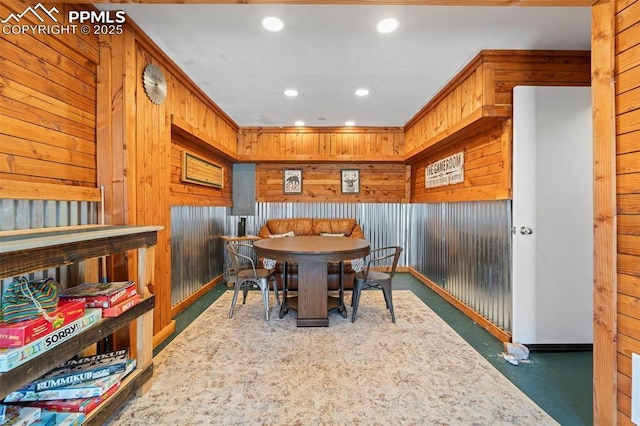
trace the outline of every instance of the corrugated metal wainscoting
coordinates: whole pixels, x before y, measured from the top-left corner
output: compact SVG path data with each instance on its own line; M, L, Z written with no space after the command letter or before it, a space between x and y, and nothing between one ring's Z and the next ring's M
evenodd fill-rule
M511 261L512 256L511 235L511 201L412 204L410 263L414 269L500 327L510 333L512 324L511 318L512 304Z
M247 216L246 234L254 236L268 219L305 217L316 218L356 218L373 248L399 244L405 248L399 266L410 266L501 328L511 330L511 201L492 201L485 202L433 203L423 204L373 203L257 203L255 216ZM229 209L221 207L172 207L172 301L174 305L192 294L223 271L224 247L218 235L237 235L238 216L227 216Z
M0 199L0 231L6 231L28 229L34 229L46 227L81 225L98 224L97 219L99 203L91 202L64 201ZM75 269L78 265L70 265L26 275L30 279L36 279L52 277L65 289L70 280L75 280ZM2 292L9 283L13 279L2 279Z
M171 211L171 302L173 307L195 293L223 271L224 247L223 242L219 237L225 234L226 224L229 219L228 214L229 209L225 207L201 206L172 206Z

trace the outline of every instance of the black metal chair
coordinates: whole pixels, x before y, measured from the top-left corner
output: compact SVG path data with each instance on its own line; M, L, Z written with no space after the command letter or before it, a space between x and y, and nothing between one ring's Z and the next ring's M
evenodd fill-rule
M398 261L403 248L398 246L389 246L371 250L364 270L356 273L353 291L352 302L353 309L352 316L352 323L355 322L362 289L375 288L382 290L387 308L390 312L393 324L396 322L392 297L392 280L396 270ZM377 268L380 266L386 266L387 270L383 272L379 270L370 268ZM391 260L391 267L387 266Z
M236 277L234 288L234 293L228 318L232 318L240 289L243 289L243 304L245 304L249 288L253 285L258 286L261 290L266 321L269 321L269 282L272 281L274 269L269 270L264 268L256 268L254 260L249 256L240 253L241 248L248 250L253 251L253 246L249 244L237 243L232 242L227 244L227 251L231 260ZM273 279L275 296L278 300L278 288Z

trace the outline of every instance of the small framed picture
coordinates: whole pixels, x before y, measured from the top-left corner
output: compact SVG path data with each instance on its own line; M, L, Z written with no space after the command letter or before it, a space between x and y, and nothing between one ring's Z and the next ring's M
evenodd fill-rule
M352 169L348 170L341 170L341 192L344 194L358 194L360 191L359 174L359 170Z
M285 169L283 177L283 194L302 194L302 170L298 169Z

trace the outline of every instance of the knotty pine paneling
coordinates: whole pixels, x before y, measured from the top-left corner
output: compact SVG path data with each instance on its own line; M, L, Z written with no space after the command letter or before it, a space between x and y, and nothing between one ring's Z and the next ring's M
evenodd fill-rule
M591 85L593 110L594 170L594 344L593 424L616 424L614 419L618 419L618 424L626 424L621 419L617 394L617 378L618 340L616 322L617 309L616 302L617 281L616 274L616 208L615 181L616 165L614 154L616 150L615 129L615 88L616 72L614 64L615 50L615 21L616 7L620 6L620 1L597 1L592 8L592 81Z
M412 164L411 202L421 202L465 201L509 199L511 195L511 122L507 121L491 129L462 140L443 149L435 150ZM460 151L464 151L464 182L458 184L433 188L425 188L425 170L427 165Z
M0 34L0 61L3 65L0 81L0 176L4 182L26 182L34 184L56 184L66 186L96 187L96 80L99 45L97 37L91 35L73 34ZM23 2L11 0L0 4L0 17L22 12L27 5ZM57 5L60 12L57 16L59 22L64 23L70 5ZM21 23L40 24L31 13L21 18ZM78 10L84 7L79 5L72 8Z
M405 150L404 145L404 135L401 129L393 128L241 128L238 134L237 152L239 159L254 162L334 162L338 161L355 162L401 162Z
M498 53L486 56L485 60L492 65L495 84L494 100L496 104L512 104L513 87L518 85L539 86L589 86L591 74L590 65L590 52L586 51L548 51L515 52L511 54L502 54L496 51Z
M616 49L616 87L615 105L616 117L616 193L618 215L617 238L617 290L618 376L618 412L624 423L630 423L630 372L625 366L631 365L631 352L640 353L640 319L637 308L640 303L640 227L640 145L638 141L640 134L640 71L640 31L640 0L623 4L619 2L615 19L616 25L615 43Z
M221 189L180 183L182 151L186 149L219 163L216 150L235 153L237 126L150 40L132 24L127 23L124 34L102 38L100 56L102 60L98 90L99 110L100 160L98 173L105 184L105 192L110 195L109 213L116 224L159 225L164 227L157 235L155 281L151 287L156 299L154 314L154 335L165 335L171 332L172 323L171 290L171 255L170 251L171 229L170 209L172 205L231 205L231 166L228 155L225 164L225 186ZM165 101L158 106L147 98L142 83L143 70L149 62L161 67L167 81L168 93ZM137 267L135 255L120 264L131 272ZM174 135L173 117L182 122L181 133ZM195 132L196 136L191 135L185 129Z
M171 206L182 205L217 206L231 206L232 190L232 164L217 156L213 153L183 138L173 135L171 147L171 175L170 179L171 201ZM218 188L191 183L182 181L183 163L183 152L187 152L223 167L223 188Z
M294 202L307 203L330 202L358 202L403 203L409 201L408 184L410 177L409 168L401 164L356 163L344 164L328 164L286 163L282 164L258 163L256 169L257 184L256 197L258 202ZM303 194L283 194L283 181L284 169L301 169L303 178L302 187ZM341 169L358 169L360 173L360 194L341 194Z
M481 52L437 95L410 120L405 124L405 139L406 153L418 149L429 140L449 130L483 106L502 105L511 105L513 87L517 85L552 85L585 86L590 85L590 52L578 51L518 51L486 50Z
M212 103L212 102L202 98L202 94L198 93L194 93L194 88L191 84L185 83L182 77L178 79L172 79L169 89L172 95L169 97L171 114L181 119L198 131L208 136L208 140L212 140L213 146L223 148L228 151L235 152L237 148L237 125Z
M405 127L405 144L406 152L410 152L420 148L425 142L450 128L471 114L483 105L482 100L484 91L483 74L483 67L479 56L466 66L444 89L407 123Z
M409 153L424 150L410 160L412 167L412 202L472 201L483 200L510 199L512 195L511 175L512 161L512 137L510 120L496 124L489 131L479 128L475 131L455 130L470 117L488 107L503 105L511 106L513 87L517 85L561 85L582 86L590 84L590 53L581 51L520 51L486 50L481 52L431 101L405 125L405 147ZM465 183L430 189L425 189L424 170L427 164L459 151L465 151ZM437 142L431 146L432 141L440 135L451 135L446 138L446 148ZM626 104L634 104L631 99Z

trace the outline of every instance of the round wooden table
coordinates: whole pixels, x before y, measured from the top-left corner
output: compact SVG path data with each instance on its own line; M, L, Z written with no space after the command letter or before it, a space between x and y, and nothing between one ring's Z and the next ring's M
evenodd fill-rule
M336 308L335 302L328 297L327 276L327 263L355 259L364 257L370 252L370 245L368 241L361 239L342 237L316 236L296 236L280 238L264 239L254 242L254 250L258 256L285 262L298 262L298 288L297 307L298 315L297 326L328 326L328 310Z

